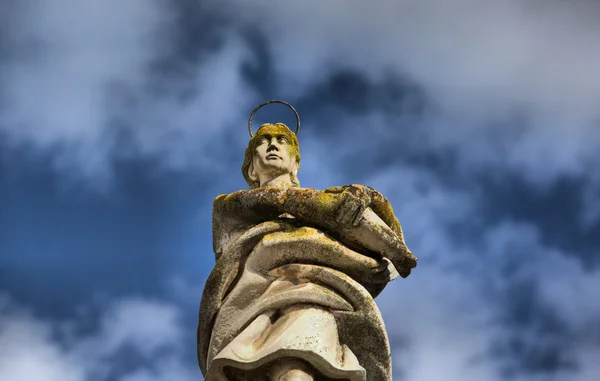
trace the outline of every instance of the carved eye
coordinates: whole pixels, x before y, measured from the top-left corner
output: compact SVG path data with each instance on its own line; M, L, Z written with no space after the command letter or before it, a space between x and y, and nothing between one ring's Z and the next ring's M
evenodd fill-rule
M268 144L269 142L269 140L265 137L261 138L259 141L259 145Z
M282 144L288 144L289 142L289 140L285 137L280 137L279 139L279 143Z

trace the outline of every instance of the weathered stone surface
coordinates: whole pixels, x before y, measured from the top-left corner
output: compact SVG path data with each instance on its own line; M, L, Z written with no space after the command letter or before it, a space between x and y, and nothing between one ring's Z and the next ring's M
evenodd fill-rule
M284 380L292 375L298 379L312 380L391 381L390 350L384 324L374 299L392 279L399 275L405 278L416 265L416 259L404 244L401 227L389 203L380 193L369 187L354 185L319 190L300 188L296 176L299 165L297 140L285 125L264 125L251 139L244 164L245 177L252 189L216 197L213 206L213 242L216 264L206 283L201 303L198 330L198 359L206 380Z

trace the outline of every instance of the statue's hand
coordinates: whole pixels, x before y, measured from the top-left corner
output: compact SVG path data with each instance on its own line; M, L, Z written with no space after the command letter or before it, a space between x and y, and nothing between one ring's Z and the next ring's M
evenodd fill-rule
M394 266L395 264L397 271L398 269L399 275L403 278L409 277L411 270L417 266L417 258L410 250L406 249L406 251L403 255L400 261L395 261Z
M326 192L340 194L338 205L335 210L335 217L336 221L343 225L347 226L351 225L356 226L358 225L365 211L369 206L371 202L370 192L363 186L359 185L344 185L346 186L336 187L326 189Z

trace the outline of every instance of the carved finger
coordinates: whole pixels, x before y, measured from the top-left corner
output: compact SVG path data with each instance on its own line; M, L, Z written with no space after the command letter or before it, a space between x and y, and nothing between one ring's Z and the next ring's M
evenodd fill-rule
M349 195L347 194L343 194L341 198L341 200L339 206L335 212L335 217L338 222L342 224L345 224L346 219L349 212Z
M383 284L388 283L397 278L400 274L396 268L389 259L383 258L382 264L376 268L372 274L370 274L369 279L373 284Z
M365 197L361 197L360 200L361 204L359 209L356 212L356 213L353 218L353 226L358 226L363 217L364 211L368 208L370 204L370 200Z
M403 269L399 269L399 273L402 278L405 278L409 276L411 272L411 270L409 267L408 269L402 268Z
M344 225L349 225L352 223L354 216L356 212L356 208L353 202L349 201L351 202L346 203L344 206L342 213L340 217L340 222Z
M411 269L416 267L417 266L417 262L414 260L406 260L404 261L405 265L404 266Z
M384 284L388 283L392 280L390 272L386 269L385 270L371 275L369 278L369 282L373 284Z
M351 194L346 193L340 209L340 212L338 216L339 220L343 225L347 225L351 224L355 215L357 207L359 206L359 202L355 196Z
M410 253L410 255L403 254L402 256L391 259L392 262L400 274L402 276L403 272L407 275L402 277L405 277L410 273L411 269L416 267L417 265L416 257Z
M358 207L353 216L352 222L353 226L358 226L361 220L366 209L366 205L363 204Z
M418 260L416 256L411 252L407 250L407 251L403 257L404 266L410 268L414 268L417 266L417 262Z

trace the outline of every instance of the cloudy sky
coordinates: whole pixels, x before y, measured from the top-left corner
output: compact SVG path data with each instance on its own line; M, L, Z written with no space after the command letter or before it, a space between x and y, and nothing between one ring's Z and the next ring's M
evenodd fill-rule
M246 120L255 105L272 98L291 102L301 114L301 186L317 188L353 183L370 184L389 198L403 226L408 246L421 260L410 278L393 281L378 299L392 344L395 381L597 381L600 377L600 93L600 5L590 0L377 0L282 1L117 0L0 1L0 381L189 381L202 379L195 357L195 330L202 287L213 265L210 206L216 195L246 188L240 169L247 140ZM281 105L260 110L255 124L280 121L294 125L293 115Z

